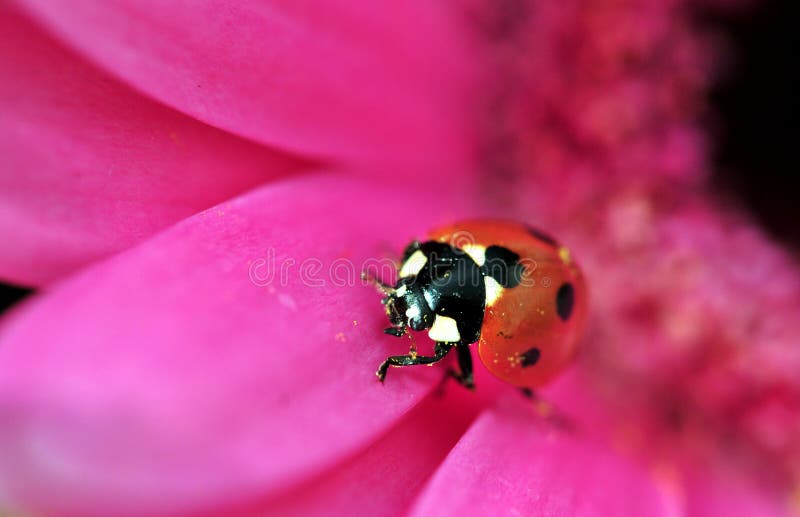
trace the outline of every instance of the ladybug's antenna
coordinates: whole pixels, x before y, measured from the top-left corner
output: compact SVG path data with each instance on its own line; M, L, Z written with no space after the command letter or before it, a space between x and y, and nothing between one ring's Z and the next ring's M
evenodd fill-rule
M366 271L362 271L361 275L361 279L375 286L377 290L383 294L388 295L392 295L396 291L394 287L390 285L385 283L373 275Z

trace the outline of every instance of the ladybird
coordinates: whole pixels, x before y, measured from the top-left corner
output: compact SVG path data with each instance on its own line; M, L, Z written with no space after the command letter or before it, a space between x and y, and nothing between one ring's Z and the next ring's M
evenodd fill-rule
M384 295L382 301L391 326L383 331L398 338L414 331L425 331L435 343L433 355L419 355L413 346L407 355L389 356L375 372L382 383L390 366L397 367L437 363L455 348L459 369L448 373L469 390L474 388L473 367L470 346L476 343L478 355L483 365L495 376L526 391L541 387L561 372L575 355L586 318L587 294L583 275L568 249L544 233L519 223L490 220L472 220L433 230L426 241L413 241L405 248L394 286L371 278Z

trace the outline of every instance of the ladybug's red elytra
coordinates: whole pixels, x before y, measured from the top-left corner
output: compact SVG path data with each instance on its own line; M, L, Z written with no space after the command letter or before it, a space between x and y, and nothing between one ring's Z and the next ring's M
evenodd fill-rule
M413 347L408 355L390 356L380 366L376 375L383 382L389 367L437 363L455 348L458 356L459 372L450 372L465 388L474 388L472 358L469 346L477 342L480 361L495 377L526 390L538 389L558 374L574 357L586 318L587 294L583 276L567 248L542 232L514 222L475 219L432 230L427 241L413 241L404 251L395 286L374 280L385 296L382 301L391 326L383 332L400 337L412 331L427 330L429 336L436 344L432 356L418 355Z

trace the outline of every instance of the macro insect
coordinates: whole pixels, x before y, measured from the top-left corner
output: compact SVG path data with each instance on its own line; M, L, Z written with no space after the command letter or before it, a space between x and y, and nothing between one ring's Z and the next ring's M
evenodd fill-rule
M412 241L404 250L394 286L371 277L384 296L382 302L391 325L383 332L399 338L413 331L427 331L429 338L435 342L433 355L419 355L413 345L408 354L387 357L375 373L382 383L389 368L438 363L455 348L459 371L449 370L449 374L465 387L474 389L473 364L470 345L477 343L478 357L491 374L526 391L543 386L563 369L575 354L586 317L587 295L583 276L568 249L542 232L514 222L475 219L432 230L427 241Z

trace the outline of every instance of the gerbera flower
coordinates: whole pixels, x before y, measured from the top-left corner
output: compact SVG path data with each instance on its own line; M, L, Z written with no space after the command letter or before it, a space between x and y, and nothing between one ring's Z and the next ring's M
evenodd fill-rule
M328 2L83 3L28 0L0 5L0 151L5 159L0 171L0 276L43 290L4 319L0 331L0 505L15 515L530 515L772 515L788 512L800 471L800 388L798 384L800 281L797 265L741 213L721 206L707 185L708 148L700 120L719 49L712 37L692 25L687 2L466 2L457 4ZM396 255L405 243L441 222L490 213L547 227L569 244L586 270L593 296L590 328L578 363L540 395L549 403L538 407L478 369L475 394L441 383L443 369L396 371L380 386L373 370L398 342L381 334L385 317L372 291L356 280L363 264Z

